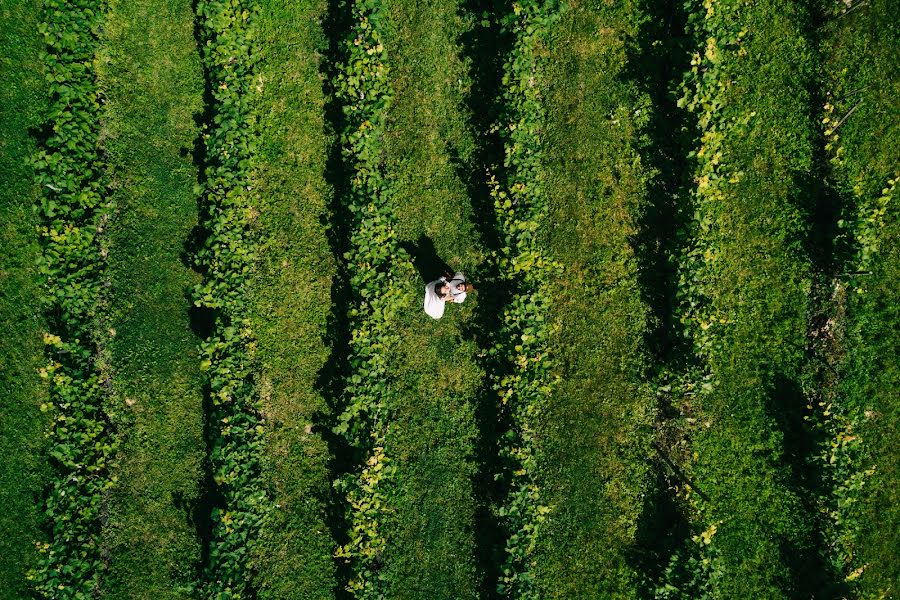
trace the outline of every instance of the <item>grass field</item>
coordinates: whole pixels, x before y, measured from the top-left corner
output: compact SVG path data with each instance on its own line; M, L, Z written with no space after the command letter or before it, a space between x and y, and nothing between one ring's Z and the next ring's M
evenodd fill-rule
M332 597L336 586L335 569L331 559L334 543L325 514L330 493L329 450L318 428L328 407L318 386L319 373L328 359L327 324L330 313L330 293L337 266L321 223L327 219L333 192L325 178L329 143L324 114L325 100L319 74L327 42L319 21L328 13L326 4L317 0L299 3L282 0L267 0L260 4L259 35L264 48L259 68L265 85L261 100L260 167L255 177L261 192L256 229L261 240L260 267L251 285L252 323L258 339L259 389L264 414L271 425L263 466L264 479L278 508L262 531L257 560L256 588L261 599L307 599Z
M650 118L649 99L627 75L630 57L626 48L638 37L642 17L637 6L598 7L581 2L571 4L558 26L547 76L549 120L547 128L548 175L552 213L545 237L555 257L567 266L553 293L554 318L563 325L553 343L559 349L562 380L540 425L546 450L541 478L552 510L536 555L537 576L541 597L563 598L638 597L639 576L630 554L634 553L639 522L652 481L649 473L655 401L646 377L648 314L638 280L639 260L634 246L648 206L653 169L640 155L642 130Z
M475 598L479 587L475 562L475 500L472 482L476 467L475 445L475 399L484 378L476 362L477 347L472 335L464 333L471 327L476 297L459 306L448 306L444 318L437 322L425 314L417 303L402 312L400 327L404 342L400 355L398 378L402 390L386 445L397 466L396 509L390 521L394 530L385 549L385 572L391 583L389 598ZM391 1L386 3L387 15L384 39L395 101L388 112L384 152L385 168L394 182L398 237L409 252L419 277L401 282L417 299L426 284L440 276L438 256L453 270L476 274L483 260L474 223L474 213L463 169L470 168L475 144L465 108L465 92L471 82L458 40L471 28L471 20L461 16L464 7L452 2Z
M694 0L684 3L565 0L26 0L0 0L2 61L0 318L8 333L2 348L0 598L327 600L511 599L892 598L898 593L897 331L898 225L898 1ZM436 321L423 312L424 286L447 270L464 272L476 289Z
M43 537L39 530L41 489L48 477L43 430L45 419L38 407L47 399L46 387L37 376L37 371L44 363L41 337L45 330L38 305L34 300L40 294L37 261L40 252L34 230L37 224L30 207L37 199L32 170L25 163L37 151L32 131L40 128L45 117L45 87L39 74L41 42L36 28L40 18L39 2L4 2L0 6L3 24L0 34L0 46L4 59L0 63L4 85L0 94L0 166L4 180L0 197L0 237L4 249L0 261L0 320L6 336L0 350L0 387L4 400L0 409L0 449L4 458L0 472L0 500L5 507L0 522L0 587L8 597L22 598L28 594L29 583L25 579L25 571L35 565L36 553L33 543Z
M109 223L109 275L112 299L109 322L115 333L107 346L113 370L113 401L122 434L117 485L111 496L103 544L114 557L103 588L112 597L145 598L183 598L200 565L200 541L196 522L202 481L204 413L196 338L191 329L187 293L199 278L184 261L185 242L197 220L197 203L193 189L198 176L192 155L198 131L195 117L202 112L203 85L191 20L191 3L179 0L140 3L109 2L97 77L106 96L104 140L109 181L115 212Z

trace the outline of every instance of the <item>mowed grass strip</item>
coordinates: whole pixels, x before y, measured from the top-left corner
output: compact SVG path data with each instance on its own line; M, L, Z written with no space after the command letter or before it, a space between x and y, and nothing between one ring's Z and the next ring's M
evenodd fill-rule
M812 514L800 495L795 457L804 404L799 379L805 360L806 317L809 310L810 266L805 248L811 199L805 184L812 167L814 127L810 115L812 56L805 34L809 17L799 3L764 0L755 2L708 1L691 3L690 30L696 40L691 71L685 75L684 96L678 103L691 111L698 122L691 203L690 241L681 257L679 279L680 318L706 371L691 383L697 426L693 433L694 462L690 470L697 489L708 497L694 496L701 515L697 540L706 561L701 573L714 597L743 598L792 598L815 585L820 570L812 562Z
M385 169L392 182L398 237L411 254L420 276L397 282L409 291L414 301L402 310L399 328L403 342L398 351L398 394L385 448L397 469L385 554L385 577L390 581L391 599L457 599L477 597L478 583L474 536L475 502L472 481L476 469L474 400L484 380L476 361L477 347L471 334L479 294L471 293L462 305L448 304L441 320L434 320L423 311L424 284L439 278L441 262L476 278L484 258L474 225L475 215L465 180L476 147L464 101L472 81L460 42L473 26L460 2L387 0L384 39L393 94L384 141Z
M202 387L196 337L191 330L189 290L200 278L185 262L185 245L198 218L196 195L197 168L193 163L194 145L199 135L196 118L202 111L203 80L193 30L193 16L190 0L110 1L97 77L108 101L103 116L108 178L115 210L109 224L109 277L111 282L110 339L107 349L113 372L113 404L122 436L117 474L118 484L109 498L108 519L104 529L104 544L111 565L103 590L111 597L159 599L188 597L185 587L197 577L201 548L195 521L204 456Z
M336 583L333 553L335 544L325 520L324 503L330 492L329 449L313 424L327 409L316 380L330 353L325 340L331 285L337 267L324 232L332 190L324 178L330 136L325 132L323 87L319 75L319 61L327 43L320 25L328 9L325 1L261 0L256 29L261 50L258 68L264 89L259 100L260 126L258 165L254 178L260 192L254 229L260 240L257 270L249 284L252 328L256 332L257 387L268 430L262 459L263 479L275 506L262 528L254 559L256 588L260 600L323 599L333 597Z
M46 417L38 408L47 398L47 390L37 373L45 362L41 337L44 327L38 298L40 294L37 266L40 250L35 233L36 221L31 208L37 197L32 169L26 165L36 149L32 131L42 123L47 104L47 94L41 73L40 54L42 50L41 37L37 29L41 14L39 1L1 0L0 5L0 52L4 57L0 64L0 78L5 83L0 89L0 169L5 183L0 188L0 295L0 323L5 334L0 349L0 391L3 399L0 409L0 452L4 458L0 467L0 503L4 508L0 517L0 589L9 598L24 598L30 595L30 585L24 573L35 565L36 553L34 543L42 538L38 498L49 474L44 453Z
M900 547L900 463L896 449L899 443L897 390L900 385L900 316L897 287L900 270L900 157L897 145L888 141L900 138L900 60L897 53L900 35L895 16L900 10L897 0L879 0L867 6L825 6L828 19L823 26L821 51L825 66L825 134L835 187L845 200L844 233L853 253L844 270L858 275L839 274L835 296L841 299L834 329L839 346L836 360L840 392L829 405L815 408L832 414L833 428L820 460L825 477L833 486L823 504L830 519L828 554L845 577L845 584L856 598L889 597L899 591L900 561L896 548Z
M546 184L551 210L541 236L564 270L551 287L551 318L561 324L551 341L558 358L560 379L539 422L542 450L539 475L543 499L552 509L542 527L535 556L535 577L542 598L637 598L639 575L628 556L635 551L637 526L652 482L649 472L655 400L646 379L648 314L638 282L639 261L634 246L647 205L653 169L642 160L642 129L650 118L649 100L626 75L630 51L644 18L637 5L572 1L561 16L547 62Z

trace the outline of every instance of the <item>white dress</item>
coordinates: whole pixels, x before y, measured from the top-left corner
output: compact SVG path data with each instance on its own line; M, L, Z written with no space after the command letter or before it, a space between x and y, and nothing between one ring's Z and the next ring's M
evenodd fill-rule
M425 291L424 308L426 313L434 319L440 319L444 313L445 307L445 301L440 298L435 292L434 289L436 284L445 282L445 277L425 285Z

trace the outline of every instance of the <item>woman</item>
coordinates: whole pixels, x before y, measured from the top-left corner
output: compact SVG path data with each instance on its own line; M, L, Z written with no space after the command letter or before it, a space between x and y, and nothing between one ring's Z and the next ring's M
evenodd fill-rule
M424 307L426 313L434 319L442 318L446 302L457 303L462 303L473 288L472 284L466 282L464 274L460 272L452 274L447 271L441 278L426 285Z

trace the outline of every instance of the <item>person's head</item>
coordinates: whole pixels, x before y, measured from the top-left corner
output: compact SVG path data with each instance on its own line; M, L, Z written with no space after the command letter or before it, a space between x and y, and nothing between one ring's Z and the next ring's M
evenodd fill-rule
M438 282L435 286L435 293L440 297L444 297L450 293L450 286L446 283L442 282Z
M474 290L473 284L466 282L462 283L456 284L456 293L463 293L461 292L469 293Z

